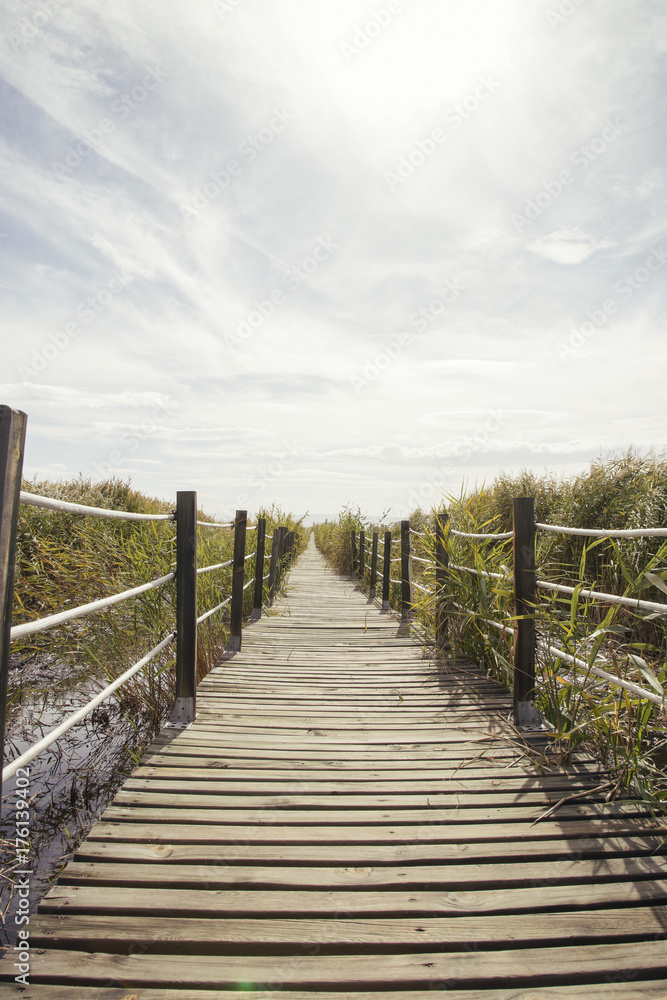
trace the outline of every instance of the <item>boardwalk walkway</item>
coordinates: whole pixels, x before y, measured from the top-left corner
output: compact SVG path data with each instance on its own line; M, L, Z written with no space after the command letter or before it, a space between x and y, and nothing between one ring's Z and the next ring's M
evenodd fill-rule
M667 998L667 888L661 835L638 803L604 803L602 793L567 801L553 815L535 823L551 806L600 782L591 764L582 761L567 772L536 767L509 724L510 697L474 670L434 664L395 619L325 566L312 542L292 572L280 616L265 617L245 630L242 651L219 664L198 689L198 720L187 732L162 734L95 826L31 922L31 984L15 994L28 1000L228 1000L247 990L262 998L419 998L425 993L455 1000ZM14 977L9 956L0 966L5 983Z

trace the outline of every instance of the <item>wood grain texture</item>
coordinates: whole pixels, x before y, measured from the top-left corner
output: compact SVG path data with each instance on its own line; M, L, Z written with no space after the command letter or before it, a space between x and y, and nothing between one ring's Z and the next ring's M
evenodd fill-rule
M413 1000L426 994L449 1000L663 1000L667 995L667 882L665 878L666 828L630 796L608 803L599 787L609 776L584 756L565 770L547 757L548 736L520 737L508 720L513 700L473 666L433 657L410 637L405 624L325 566L312 545L290 573L288 594L275 599L277 615L254 622L244 630L242 653L225 655L197 690L198 718L186 732L162 731L31 918L31 985L14 990L12 958L0 960L0 988L25 1000L226 1000L245 991L263 1000Z

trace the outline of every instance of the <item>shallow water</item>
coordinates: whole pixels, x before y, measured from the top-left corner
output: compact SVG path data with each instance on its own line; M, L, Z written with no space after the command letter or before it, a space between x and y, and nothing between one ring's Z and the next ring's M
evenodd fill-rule
M134 763L133 756L150 736L150 723L145 719L127 719L112 697L38 756L3 788L0 836L3 840L2 848L0 902L3 924L0 934L0 946L13 945L23 912L19 910L19 896L13 891L13 883L20 880L29 884L28 913L33 913L53 878L99 816ZM5 761L14 759L96 695L109 681L98 672L84 667L70 668L39 661L27 664L26 677L29 683L9 713L5 746ZM25 810L28 803L29 848L27 862L16 857L16 832L26 819L17 824L16 809ZM29 875L18 876L17 871L27 871Z

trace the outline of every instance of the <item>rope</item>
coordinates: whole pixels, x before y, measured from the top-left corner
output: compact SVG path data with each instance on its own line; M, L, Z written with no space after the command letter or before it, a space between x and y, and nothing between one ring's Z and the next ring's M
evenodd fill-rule
M667 528L617 530L613 529L599 529L573 528L536 523L536 528L553 533L579 535L583 536L619 538L624 537L634 538L641 537L667 537Z
M637 599L608 594L595 591L581 589L578 594L591 598L601 600L607 603L622 605L644 610L667 614L667 604L644 601ZM537 580L537 586L546 590L565 593L570 595L574 594L575 589L564 585L559 585L540 580Z
M422 586L418 583L416 581L412 581L411 586L416 588L426 593L433 593L433 591L427 588Z
M10 630L10 641L14 641L25 636L43 631L77 618L99 611L145 592L155 589L174 579L176 574L172 572L167 575L148 583L107 598L88 603L71 610L44 617L35 621L15 626Z
M19 757L7 765L2 772L2 782L5 782L16 773L19 769L27 764L62 735L92 712L95 708L135 674L152 659L160 653L175 637L175 633L171 633L168 637L160 642L156 647L98 694L85 706L78 710L51 732L41 739Z
M463 532L450 528L450 533L456 536L469 538L486 539L492 539L503 540L513 538L514 534L513 531L505 533L471 533Z
M213 571L224 568L232 564L233 560L230 559L222 563L196 569L197 575Z
M244 557L244 562L256 555L256 552L254 551L249 553Z
M428 538L429 537L427 533L423 533L418 531L414 529L410 529L410 534L416 535L416 536L424 538Z
M489 578L501 579L502 580L506 579L506 575L484 571L479 571L472 568L451 563L450 563L448 567L450 569L467 572Z
M249 587L255 583L255 579L251 578L243 587L243 591L245 591Z
M390 578L390 582L395 584L400 585L402 584L402 580L393 578Z
M270 573L268 573L262 578L264 582L265 581L270 578Z
M433 560L424 559L411 554L410 557L412 560L423 563L427 565L434 565L434 564Z
M225 607L231 600L231 597L228 597L225 601L200 616L197 620L197 625L199 625L218 611Z
M69 512L111 519L141 521L174 521L176 517L175 513L150 515L146 514L117 511L68 502L40 496L21 491L19 500L27 505L50 510Z
M514 629L510 626L480 617L479 620L504 632L514 634ZM456 602L452 602L456 608L470 615L474 618L478 618L477 614L471 610L461 605Z
M227 528L234 527L234 522L224 523L218 523L203 521L197 521L196 524L201 527L218 528Z
M589 666L587 662L571 655L556 647L548 645L543 640L538 643L544 650L578 669L582 669L614 685L625 689L656 704L664 711L664 697L648 691L633 683L622 679L615 675L594 666Z
M251 526L247 526L246 528L246 532L250 532L256 530L257 530L257 525L253 525Z

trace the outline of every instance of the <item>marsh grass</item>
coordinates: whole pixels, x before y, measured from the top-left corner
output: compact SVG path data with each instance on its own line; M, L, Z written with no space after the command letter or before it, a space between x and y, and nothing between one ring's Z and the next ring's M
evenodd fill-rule
M596 539L539 532L537 536L537 577L576 588L572 597L539 590L536 610L538 639L537 704L553 732L554 750L566 764L577 747L587 749L623 785L628 785L657 805L667 801L667 730L664 709L594 676L589 669L578 669L545 650L550 645L611 673L663 695L667 679L666 617L586 599L579 591L589 589L661 602L667 592L667 542L663 539ZM538 522L592 528L667 527L667 461L632 454L593 464L587 473L567 480L527 473L514 477L501 477L488 487L458 497L446 496L438 511L413 511L410 524L427 537L412 536L414 554L429 560L429 565L413 561L413 580L432 592L413 591L413 612L417 627L433 640L435 629L435 547L436 513L447 513L449 526L464 531L503 533L512 530L512 497L534 496ZM446 530L450 566L443 598L453 656L462 655L511 689L513 632L512 541L462 539ZM347 571L344 554L351 528L362 524L367 531L374 530L357 509L351 525L349 508L342 522L343 533L337 538L335 525L314 529L319 547L341 571ZM401 605L399 587L391 587L391 603L396 609ZM400 525L392 526L392 537L398 538ZM455 565L469 567L477 573L454 569Z

